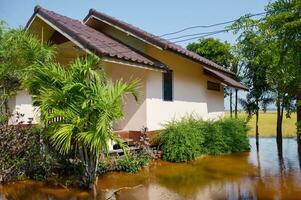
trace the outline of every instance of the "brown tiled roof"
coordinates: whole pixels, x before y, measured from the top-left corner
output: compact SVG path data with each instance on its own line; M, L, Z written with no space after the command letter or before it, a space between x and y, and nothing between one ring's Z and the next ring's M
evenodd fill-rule
M234 79L227 76L226 75L215 70L213 70L207 67L204 67L204 73L215 78L219 80L228 86L244 90L248 91L248 88L239 82L235 80Z
M92 9L90 9L89 14L85 17L84 22L91 16L93 16L103 21L118 27L126 31L131 33L136 36L142 39L163 49L172 51L186 57L187 58L205 65L228 74L231 76L235 75L234 73L215 63L207 59L176 44L147 32L139 28L127 23L110 16Z
M86 25L81 22L45 9L38 6L35 7L35 12L33 16L26 26L28 26L35 15L38 14L50 22L56 27L71 37L80 44L87 49L97 55L103 57L109 57L123 60L139 64L158 69L167 70L168 68L163 64L157 60L146 55L128 46L117 40L112 38L107 35L92 28Z

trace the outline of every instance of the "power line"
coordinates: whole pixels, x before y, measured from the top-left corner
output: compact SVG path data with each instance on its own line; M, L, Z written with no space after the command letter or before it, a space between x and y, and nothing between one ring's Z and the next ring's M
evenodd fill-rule
M173 43L178 43L187 41L195 39L198 39L213 35L229 31L234 29L224 29L215 31L207 32L203 32L192 34L184 35L172 38L166 39L167 40L175 40L177 41L173 41ZM160 37L164 36L171 35L183 32L187 30L198 28L208 28L221 25L232 23L237 21L242 18L241 17L239 18L234 20L218 23L210 25L200 26L196 26L188 27L178 31L161 35L162 36L157 36L155 37ZM115 50L114 47L121 46L119 47L124 47L124 45L112 42L108 42L108 43L96 46L102 48L108 47L112 49L113 51L113 53L118 54L133 53L133 51L134 50L129 50L121 51ZM257 16L262 15L267 13L265 12L261 13L246 15L249 17ZM181 40L177 40L178 39L185 38L187 37L191 37L186 39ZM190 36L195 36L197 37L193 37ZM136 54L137 52L134 51Z
M158 37L163 37L165 36L177 34L191 29L202 28L207 28L223 25L231 23L238 21L238 20L242 18L240 16L240 18L233 20L228 21L214 24L208 25L201 25L188 27L177 31L164 34L163 34ZM261 12L263 13L250 14L248 17L260 16L261 15L266 14L266 12Z
M202 36L193 37L181 40L173 41L173 43L176 43L183 42L195 39L199 39L209 36L221 33L226 32L233 30L235 30L235 28L228 28L230 29L226 29L210 32L204 33L194 34L191 35L200 35ZM177 38L183 38L188 36L189 35L184 36L186 35L179 37ZM255 24L253 25L251 26L258 26Z
M192 40L197 39L199 39L209 36L221 33L226 32L231 29L226 29L224 30L218 31L210 33L200 36L190 38L181 40L173 41L173 43L178 43Z
M171 38L166 39L168 40L174 40L183 38L187 37L196 36L205 35L219 32L223 32L227 31L226 29L222 29L222 30L207 32L204 32L192 34L184 35L177 37Z

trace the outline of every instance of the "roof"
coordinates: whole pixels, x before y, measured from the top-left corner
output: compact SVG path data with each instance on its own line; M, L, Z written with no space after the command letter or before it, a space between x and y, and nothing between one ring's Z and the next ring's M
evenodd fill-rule
M109 36L86 25L81 22L45 9L39 6L35 6L35 11L32 17L27 24L27 28L31 22L37 14L48 21L60 30L66 34L74 40L79 43L85 48L97 55L103 57L109 57L123 60L135 63L162 70L166 70L168 69L164 64L157 60L136 50L115 39L114 39Z
M111 24L131 33L136 36L146 41L163 49L172 51L173 52L177 53L187 58L205 65L209 67L228 74L231 76L235 75L234 73L215 63L199 55L169 41L158 36L156 36L141 29L132 25L105 14L97 11L93 9L90 9L89 14L85 17L84 22L86 22L91 16L103 21L109 24Z
M248 91L248 88L239 82L235 80L234 79L229 77L224 74L217 71L211 69L207 67L204 67L204 73L215 78L219 80L225 84L229 86L233 86L232 87Z
M63 35L67 35L70 40L74 41L90 52L101 57L110 58L127 61L131 63L137 64L140 66L156 69L164 71L168 70L167 66L159 61L135 49L112 37L81 22L45 9L36 5L34 13L26 26L28 28L36 16L40 17L47 23L48 23L58 31L59 30ZM211 61L166 40L153 35L131 25L104 14L91 9L85 20L92 16L96 16L98 20L101 20L111 25L116 26L133 35L165 50L170 50L188 58L199 62L204 65L204 73L217 79L229 86L245 90L249 89L234 79L235 74Z

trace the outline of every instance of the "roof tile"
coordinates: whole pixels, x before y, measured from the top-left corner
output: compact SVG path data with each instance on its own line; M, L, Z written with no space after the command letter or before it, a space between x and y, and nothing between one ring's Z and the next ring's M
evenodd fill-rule
M233 76L235 74L229 70L199 55L169 41L158 36L156 36L141 29L125 22L105 14L97 11L94 9L90 9L89 14L85 17L84 22L85 22L92 16L96 17L96 18L125 30L140 38L145 40L150 43L155 45L163 49L169 50L179 54L200 63L205 64L205 65Z
M68 35L74 39L87 49L97 55L102 56L107 56L132 62L138 63L142 63L151 67L164 70L169 69L163 64L155 59L145 55L137 50L132 48L113 38L86 25L81 22L45 9L40 7L35 7L35 14L38 14L44 18L49 21L55 26Z

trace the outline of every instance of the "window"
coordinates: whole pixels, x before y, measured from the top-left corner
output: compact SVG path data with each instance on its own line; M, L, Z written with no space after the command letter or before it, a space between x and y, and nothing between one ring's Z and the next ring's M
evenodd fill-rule
M220 91L220 84L218 83L213 82L209 81L207 81L207 89L209 90Z
M164 72L163 75L163 100L166 101L173 101L173 78L172 74L173 75L172 71L167 71L169 72Z

